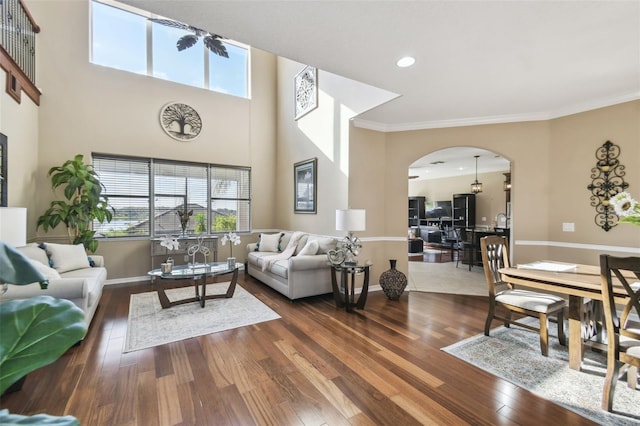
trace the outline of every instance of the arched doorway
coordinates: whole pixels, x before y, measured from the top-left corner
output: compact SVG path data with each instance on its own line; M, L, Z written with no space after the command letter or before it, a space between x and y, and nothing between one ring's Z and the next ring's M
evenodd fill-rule
M422 290L422 284L436 292L447 292L471 294L486 294L486 290L479 252L467 250L460 252L452 249L450 238L455 235L454 229L476 242L484 235L497 234L511 236L511 162L498 153L475 147L458 146L435 151L420 158L410 165L408 172L408 191L410 208L408 214L408 230L410 238L414 235L423 241L423 253L415 253L416 245L420 243L414 240L413 251L409 243L409 281L418 286L413 290ZM457 279L464 281L476 281L479 287L469 293L465 293L464 288L456 289L451 281Z

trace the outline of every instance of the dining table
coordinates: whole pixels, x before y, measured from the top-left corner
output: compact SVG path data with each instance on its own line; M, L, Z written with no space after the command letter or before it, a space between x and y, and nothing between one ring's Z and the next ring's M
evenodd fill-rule
M603 299L601 279L599 266L546 261L541 261L499 269L503 281L514 285L541 290L561 295L568 296L569 354L569 365L571 369L580 370L584 352L585 342L598 334L602 329L602 314L601 303ZM614 298L616 303L625 304L628 296L623 287L614 278Z

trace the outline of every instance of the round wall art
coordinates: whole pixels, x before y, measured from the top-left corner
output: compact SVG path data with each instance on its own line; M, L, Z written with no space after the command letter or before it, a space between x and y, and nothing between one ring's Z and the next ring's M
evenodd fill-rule
M175 102L166 104L161 110L160 115L160 123L164 131L172 138L181 141L190 141L194 139L200 134L202 127L202 121L196 110L190 106L183 103Z

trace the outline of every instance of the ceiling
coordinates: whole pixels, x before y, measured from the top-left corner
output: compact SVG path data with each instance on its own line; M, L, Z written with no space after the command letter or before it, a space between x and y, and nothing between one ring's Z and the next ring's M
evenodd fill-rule
M298 1L122 0L127 4L184 22L299 62L397 94L397 98L361 114L355 120L356 125L384 131L547 119L640 98L640 0L621 1L401 1ZM404 55L415 56L416 64L409 68L398 68L394 63Z
M452 147L433 152L419 159L410 165L408 173L411 179L422 180L445 178L454 176L467 175L475 175L476 169L475 155L479 155L477 168L478 174L496 172L508 172L510 168L510 161L490 151L478 148L468 147Z

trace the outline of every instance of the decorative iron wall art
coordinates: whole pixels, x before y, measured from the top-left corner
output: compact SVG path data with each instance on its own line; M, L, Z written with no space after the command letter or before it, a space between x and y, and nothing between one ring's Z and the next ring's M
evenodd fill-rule
M609 199L615 195L625 190L630 185L622 178L625 174L625 166L621 164L618 158L620 155L620 147L614 144L610 141L606 141L602 146L597 149L595 154L597 161L595 167L591 169L591 175L592 183L587 187L591 192L591 206L595 207L596 213L594 222L606 231L617 225L618 218L613 208L609 203Z

